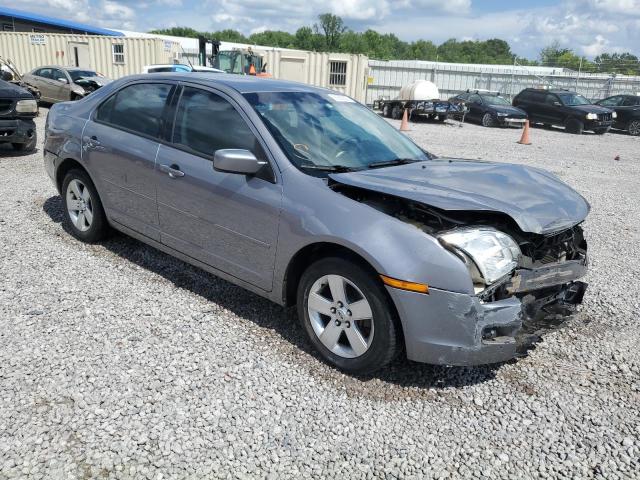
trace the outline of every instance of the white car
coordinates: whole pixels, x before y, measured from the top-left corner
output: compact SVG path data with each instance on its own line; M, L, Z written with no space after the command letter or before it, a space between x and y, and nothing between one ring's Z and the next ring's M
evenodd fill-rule
M194 66L182 64L158 64L156 65L152 65L144 66L142 73L149 73L172 72L204 72L221 73L225 73L224 71L214 68L210 67L198 66Z

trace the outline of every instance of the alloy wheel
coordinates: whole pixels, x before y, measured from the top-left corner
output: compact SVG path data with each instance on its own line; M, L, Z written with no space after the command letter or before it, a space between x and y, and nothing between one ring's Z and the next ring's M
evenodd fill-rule
M353 282L339 275L325 275L314 282L310 290L307 302L307 308L312 328L323 345L334 354L344 358L356 358L367 352L372 343L374 334L374 326L371 306L362 292Z
M631 122L630 123L628 129L630 135L636 136L640 136L640 120L635 120Z
M69 216L72 223L79 231L83 232L89 230L93 221L93 206L90 191L84 183L77 179L73 179L67 186L66 197L66 202Z

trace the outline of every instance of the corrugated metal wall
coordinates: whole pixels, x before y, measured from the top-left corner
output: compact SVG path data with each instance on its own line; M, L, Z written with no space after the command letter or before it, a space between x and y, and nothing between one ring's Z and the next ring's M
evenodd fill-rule
M335 53L326 53L287 49L279 50L267 50L253 49L254 53L262 55L267 65L267 71L275 78L279 79L297 81L308 84L332 89L350 96L361 102L365 102L366 96L369 58L363 55L358 55ZM346 62L346 76L344 85L330 85L330 72L331 62ZM191 49L186 49L183 53L183 63L190 61L195 64L198 60L198 51Z
M386 61L370 60L369 65L372 82L369 86L366 99L367 105L380 98L392 99L396 98L402 86L419 79L431 80L439 87L441 98L446 99L468 89L482 89L498 91L510 98L526 87L549 86L574 90L593 100L621 93L640 93L640 77L618 76L603 74L589 74L566 70L559 68L488 65L457 64L417 61Z
M114 79L127 75L141 73L144 66L151 64L173 63L173 59L179 55L181 46L177 43L153 38L135 38L96 36L69 34L45 34L2 32L0 36L0 56L11 59L21 72L26 73L41 65L73 65L73 60L70 56L69 42L74 42L88 45L90 67L110 78ZM120 64L114 63L112 48L112 44L122 44L124 48L124 63Z

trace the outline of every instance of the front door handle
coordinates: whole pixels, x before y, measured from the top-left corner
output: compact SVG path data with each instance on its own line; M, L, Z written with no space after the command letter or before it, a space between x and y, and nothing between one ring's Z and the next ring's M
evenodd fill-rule
M184 177L185 173L180 170L178 165L174 164L170 165L166 165L162 164L159 167L160 171L161 171L168 174L170 178L175 178Z

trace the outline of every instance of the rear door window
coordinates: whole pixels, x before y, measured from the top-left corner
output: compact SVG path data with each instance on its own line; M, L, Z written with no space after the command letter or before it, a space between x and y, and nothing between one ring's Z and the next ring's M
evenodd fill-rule
M621 105L623 98L624 97L619 96L615 96L601 101L599 104L603 106L609 107L613 107Z
M624 106L635 106L640 105L640 96L636 97L626 97L623 103L621 104Z
M552 94L547 94L544 101L545 101L546 104L551 106L555 106L556 102L560 102L559 98L556 95Z
M96 112L95 120L101 123L105 123L111 126L154 138L159 138L162 130L164 111L173 86L170 84L150 83L131 85L122 89L99 106Z
M243 118L227 100L212 92L190 87L185 87L179 101L178 105L173 133L173 143L177 146L181 147L196 154L212 157L217 149L245 149L250 151L259 158L264 158L263 153L257 139Z
M474 95L470 95L469 100L471 103L482 104L482 100L480 96L481 95L476 94L472 94Z

